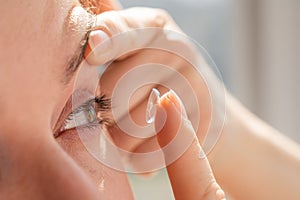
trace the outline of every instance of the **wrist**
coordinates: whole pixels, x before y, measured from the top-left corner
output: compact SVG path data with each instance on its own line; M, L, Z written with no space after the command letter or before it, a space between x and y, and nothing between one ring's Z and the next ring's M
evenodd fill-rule
M209 153L208 158L213 169L218 175L218 171L222 171L225 169L229 168L234 165L238 165L239 159L234 155L238 152L242 150L242 145L246 142L247 138L245 135L252 131L250 125L257 124L257 118L252 114L239 102L227 92L226 101L226 115L224 125L218 140L212 151Z

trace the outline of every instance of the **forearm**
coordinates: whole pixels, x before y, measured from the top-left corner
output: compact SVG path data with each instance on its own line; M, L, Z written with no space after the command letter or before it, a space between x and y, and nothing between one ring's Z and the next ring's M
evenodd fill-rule
M237 199L300 199L299 187L300 183L300 149L297 144L286 138L253 115L234 100L229 97L229 101L226 125L222 135L211 160L213 169L219 182L231 195Z

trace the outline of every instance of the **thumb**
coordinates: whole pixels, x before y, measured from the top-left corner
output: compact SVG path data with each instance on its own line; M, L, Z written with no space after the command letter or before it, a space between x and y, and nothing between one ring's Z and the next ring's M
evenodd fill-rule
M161 119L164 118L164 124L157 135L158 142L164 153L165 161L167 166L167 170L174 194L175 198L180 200L182 199L197 200L201 199L206 200L225 200L225 194L218 184L217 184L207 158L200 145L195 132L186 114L183 104L174 91L171 90L159 98L156 108L155 122L155 126L161 126ZM176 153L183 150L181 156L173 162L170 162Z

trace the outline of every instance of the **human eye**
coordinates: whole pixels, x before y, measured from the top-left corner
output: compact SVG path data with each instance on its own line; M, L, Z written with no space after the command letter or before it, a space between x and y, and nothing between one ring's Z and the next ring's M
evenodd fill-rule
M89 129L101 126L103 125L108 126L111 124L111 120L107 117L105 117L105 113L106 113L110 110L111 106L111 100L104 95L100 95L90 99L73 110L68 116L63 119L63 122L59 129L54 133L54 137L58 137L63 133L70 130L78 128L83 129L89 128Z

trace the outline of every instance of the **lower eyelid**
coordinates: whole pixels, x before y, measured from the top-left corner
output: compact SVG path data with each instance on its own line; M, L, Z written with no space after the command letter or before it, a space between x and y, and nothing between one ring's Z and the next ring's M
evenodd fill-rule
M64 141L65 139L68 138L78 137L78 135L76 131L76 129L70 129L65 131L58 133L60 134L54 135L54 138L59 141L63 141L65 142L63 143L69 143L67 142ZM62 139L64 140L61 140Z
M77 108L87 101L89 99L93 97L92 94L92 92L87 89L76 89L70 96L66 102L57 120L54 124L55 124L53 130L54 135L56 135L60 130L68 116L70 115L75 108ZM75 100L73 99L76 98Z

